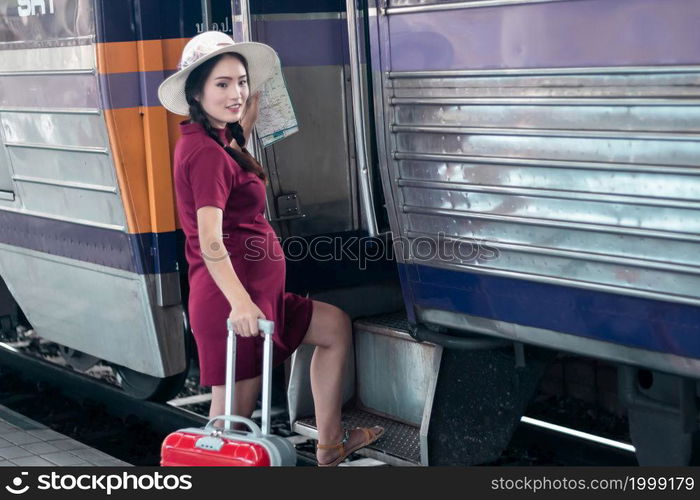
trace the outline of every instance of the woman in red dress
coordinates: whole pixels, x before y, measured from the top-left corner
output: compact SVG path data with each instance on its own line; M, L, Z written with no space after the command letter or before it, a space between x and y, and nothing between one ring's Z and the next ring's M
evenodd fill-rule
M236 412L248 418L252 414L261 388L262 344L257 327L258 317L275 322L274 364L282 363L301 343L316 345L311 364L311 383L319 436L317 455L319 465L336 465L350 453L376 440L384 432L381 427L344 430L341 425L342 374L352 335L350 318L337 307L285 292L285 262L283 253L274 231L264 216L266 176L261 166L245 148L257 114L257 91L272 74L278 62L276 53L267 45L256 43L237 43L221 32L207 32L194 37L183 50L179 71L167 79L159 88L159 99L167 109L177 114L189 116L189 122L181 122L181 136L175 148L174 176L178 216L187 241L185 251L189 267L190 293L188 307L191 327L198 347L201 385L212 386L211 416L224 414L225 385L226 319L230 319L239 338L237 349L235 401Z

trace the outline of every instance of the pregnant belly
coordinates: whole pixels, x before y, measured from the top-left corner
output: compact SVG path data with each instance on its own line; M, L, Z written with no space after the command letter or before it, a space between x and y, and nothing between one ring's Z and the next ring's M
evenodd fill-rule
M231 241L232 245L229 250L232 263L237 270L240 268L248 285L259 288L261 280L270 285L274 282L284 284L286 266L284 253L277 237L270 226L264 234L242 235Z

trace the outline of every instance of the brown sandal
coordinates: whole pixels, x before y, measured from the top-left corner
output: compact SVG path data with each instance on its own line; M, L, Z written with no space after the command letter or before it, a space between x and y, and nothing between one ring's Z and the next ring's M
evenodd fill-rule
M359 427L352 430L361 430L365 435L365 440L351 448L347 449L345 448L345 444L349 441L350 435L350 431L346 429L343 438L339 443L330 445L324 444L317 444L317 450L323 450L338 449L340 453L339 457L331 462L322 464L318 463L318 467L332 467L337 465L347 458L351 454L360 449L378 440L385 432L383 428L376 432L371 428Z

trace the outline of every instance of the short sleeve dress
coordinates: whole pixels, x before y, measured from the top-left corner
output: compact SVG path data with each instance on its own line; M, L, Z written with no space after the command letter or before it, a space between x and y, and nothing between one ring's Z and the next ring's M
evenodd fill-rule
M286 266L283 252L276 234L264 216L265 198L265 184L254 174L243 170L205 131L200 124L182 122L180 126L181 136L176 146L174 158L174 183L179 220L186 238L185 252L189 267L188 276L190 288L188 307L190 325L197 344L200 366L200 384L204 386L225 385L226 320L230 312L230 305L207 270L200 247L197 225L197 209L204 206L213 206L223 209L223 239L235 272L254 303L259 307L268 319L275 322L274 351L274 364L280 364L300 345L308 329L312 313L312 300L284 291ZM262 374L262 336L237 339L236 380L252 378ZM221 141L227 144L230 140L223 129L218 131Z

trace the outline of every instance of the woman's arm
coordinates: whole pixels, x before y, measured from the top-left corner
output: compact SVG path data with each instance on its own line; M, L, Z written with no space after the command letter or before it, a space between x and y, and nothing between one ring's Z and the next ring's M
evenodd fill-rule
M260 91L255 94L250 96L247 101L245 110L240 122L246 142L248 145L259 111L259 105Z
M211 276L228 301L231 307L230 318L237 333L243 336L258 335L257 318L266 318L260 310L252 301L249 295L240 281L231 263L222 235L222 224L223 212L219 207L205 206L197 209L197 220L200 245L205 264Z

